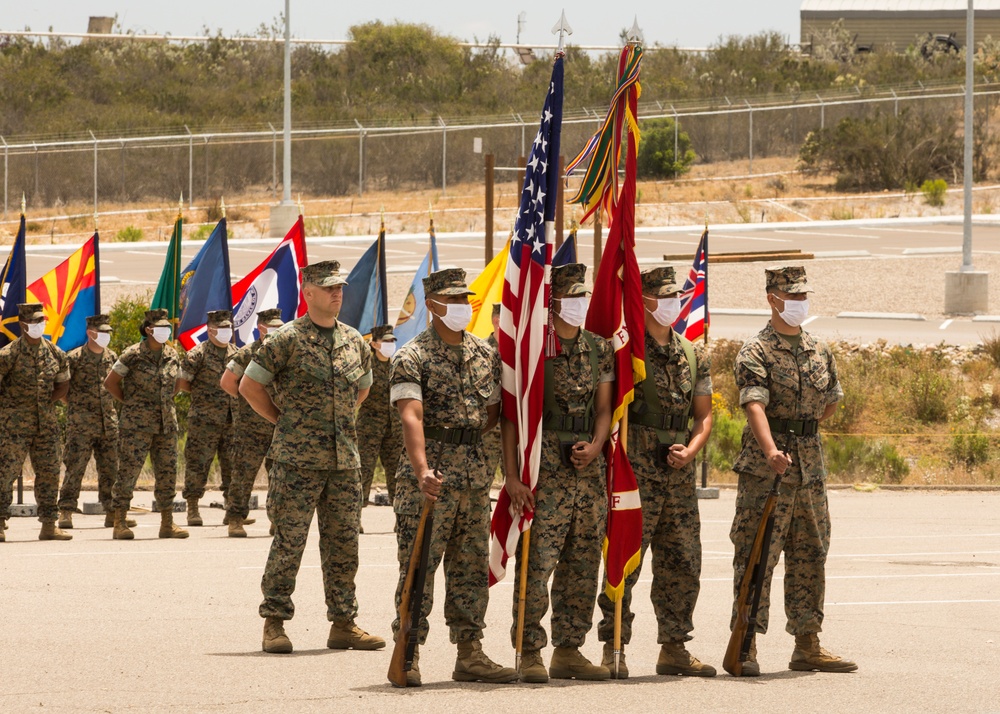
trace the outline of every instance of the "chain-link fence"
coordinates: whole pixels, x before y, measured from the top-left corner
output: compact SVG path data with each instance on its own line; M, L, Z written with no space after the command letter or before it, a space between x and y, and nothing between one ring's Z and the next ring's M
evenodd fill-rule
M101 202L173 201L181 193L189 202L253 190L278 197L283 152L282 131L271 126L255 131L112 137L91 133L87 139L9 142L1 136L3 159L3 204L5 220L24 194L34 206L52 206L91 200L96 213ZM422 123L296 127L292 133L294 190L319 195L363 195L366 190L439 188L446 195L449 185L482 180L484 159L473 148L495 155L497 167L513 167L528 151L537 126L537 118L507 115L450 122L440 117ZM645 102L638 111L641 119L674 117L702 162L747 160L747 173L753 173L754 158L796 155L808 131L834 125L846 116L861 117L878 111L897 113L907 106L922 112L961 113L964 88L955 85L917 86L876 89L859 88L824 94L778 96L752 100L723 98L670 104ZM583 145L604 118L602 111L585 109L564 114L562 152L568 158ZM979 108L988 112L1000 85L983 83L975 88Z

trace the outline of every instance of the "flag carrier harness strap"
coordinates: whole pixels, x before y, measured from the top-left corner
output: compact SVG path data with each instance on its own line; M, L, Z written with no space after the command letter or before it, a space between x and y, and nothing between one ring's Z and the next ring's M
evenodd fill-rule
M591 396L586 406L585 414L581 416L570 416L565 414L555 398L554 371L551 358L544 361L544 384L545 388L542 425L544 430L556 432L558 438L561 443L575 443L579 435L586 434L589 439L593 428L594 397L599 379L599 367L596 341L591 333L581 330L579 339L583 339L587 346L592 378Z
M661 445L687 444L690 428L691 408L690 403L684 414L671 415L651 410L650 405L660 404L656 391L655 376L648 372L642 383L642 389L636 391L636 398L629 407L631 423L653 428ZM692 342L678 334L677 336L681 344L691 372L692 390L697 381L697 363Z

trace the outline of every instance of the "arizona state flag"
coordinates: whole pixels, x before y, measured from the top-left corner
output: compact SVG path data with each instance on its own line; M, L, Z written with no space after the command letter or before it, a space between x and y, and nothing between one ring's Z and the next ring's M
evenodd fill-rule
M64 261L27 287L26 292L27 302L41 302L47 319L45 336L66 352L86 344L86 318L101 312L99 269L99 236L96 230L92 237Z

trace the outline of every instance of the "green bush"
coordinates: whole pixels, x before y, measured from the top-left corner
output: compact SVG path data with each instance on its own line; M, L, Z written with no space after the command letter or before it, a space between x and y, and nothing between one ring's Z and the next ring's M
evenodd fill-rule
M900 483L910 471L909 466L893 445L881 440L868 441L861 437L849 436L824 435L824 450L829 474L835 476L861 477L865 480L877 483Z
M938 372L925 371L914 374L906 385L906 391L912 416L924 424L947 422L950 398L954 395L955 386L953 380L945 374Z
M919 187L927 204L934 207L940 207L944 205L947 188L947 183L942 179L938 179L932 180L928 179Z
M707 449L709 462L712 468L721 471L730 471L740 451L742 434L745 422L741 414L735 417L723 406L717 404L713 411L713 426Z
M117 299L110 310L110 322L113 328L110 348L119 354L129 346L138 342L140 338L140 328L145 316L145 312L149 309L149 305L152 295L148 291L143 294L136 294L124 296Z
M641 138L637 160L637 174L640 179L669 179L678 177L690 170L690 165L698 158L692 149L689 135L678 128L676 145L677 154L675 157L675 123L672 117L641 122Z
M950 446L949 452L952 462L956 464L962 464L968 467L974 467L985 463L989 460L991 450L990 439L985 435L975 432L963 434L961 433L953 435Z
M143 229L130 225L118 231L115 236L115 241L120 242L140 242L143 238Z
M203 241L208 239L214 229L215 226L210 224L202 224L195 229L188 235L186 239L192 241Z

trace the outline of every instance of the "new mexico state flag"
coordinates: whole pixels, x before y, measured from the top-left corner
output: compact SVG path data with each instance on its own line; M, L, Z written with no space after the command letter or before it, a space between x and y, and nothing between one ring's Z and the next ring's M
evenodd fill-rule
M473 309L473 315L466 330L479 337L485 338L493 333L493 327L491 319L493 305L501 301L506 262L510 249L510 238L504 246L484 269L482 273L470 284L469 289L476 293L469 298Z

